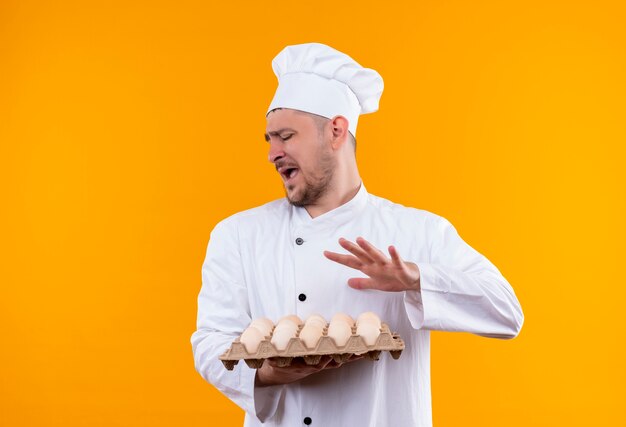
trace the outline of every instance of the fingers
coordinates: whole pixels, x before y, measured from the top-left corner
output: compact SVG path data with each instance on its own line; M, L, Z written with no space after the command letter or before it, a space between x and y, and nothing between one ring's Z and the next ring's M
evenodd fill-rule
M348 281L348 285L353 288L362 290L365 289L377 289L376 284L376 283L373 279L367 278L350 278Z
M393 246L389 246L388 251L391 257L392 261L396 264L402 264L402 261L395 247Z
M330 369L335 367L334 362L331 356L323 355L318 364L314 365L306 365L307 367L311 372L312 373L320 371L326 369Z
M286 373L292 375L300 375L305 376L327 368L333 361L332 357L324 355L316 365L309 365L301 358L296 357L286 366L278 366L276 360L273 358L266 359L266 363L271 367L274 372L281 373Z
M334 360L330 360L332 361L328 363L325 369L335 369L340 367L344 364L341 362L335 362Z
M397 291L409 289L413 289L416 282L419 278L419 272L414 272L410 263L406 263L400 256L397 249L392 245L388 246L389 257L362 237L357 237L355 244L343 238L339 239L339 244L345 249L351 253L351 255L337 253L324 250L324 255L331 260L360 271L369 277L354 278L348 279L348 285L354 289L362 290L367 289L374 289L386 291Z
M339 243L342 247L350 252L358 258L365 262L370 263L374 262L371 256L364 250L359 246L343 238L339 238Z
M372 260L379 263L384 263L388 261L388 258L379 250L362 237L358 237L356 240L357 243Z
M315 367L321 370L321 369L325 369L332 361L333 360L331 356L323 356L318 365Z
M400 271L404 274L406 275L407 273L407 265L401 258L396 248L392 245L393 246L389 246L388 250L392 260L393 265Z
M324 251L323 254L329 259L336 262L355 269L360 270L363 264L359 259L351 255L340 254L328 251Z
M329 251L325 251L324 254L328 258L334 261L339 262L350 267L359 269L364 264L378 263L383 264L387 263L388 259L384 253L379 250L362 237L357 237L356 242L357 244L351 242L344 238L340 238L339 241L340 246L350 252L354 257L348 257ZM360 264L356 264L355 260L360 262Z
M353 354L349 359L344 362L338 362L328 355L323 355L320 360L316 365L307 365L303 359L297 357L293 359L290 365L282 367L275 367L275 360L268 358L259 371L263 369L267 371L268 365L270 365L269 372L264 375L269 376L271 384L282 384L296 381L323 370L339 368L345 364L363 358L363 355L358 355Z
M362 359L365 357L364 354L359 355L355 354L352 354L348 360L348 362L350 362Z
M334 360L327 365L326 369L335 369L340 367L344 365L345 364L358 360L365 358L364 354L359 355L353 354L345 361L343 362L338 362L334 361Z

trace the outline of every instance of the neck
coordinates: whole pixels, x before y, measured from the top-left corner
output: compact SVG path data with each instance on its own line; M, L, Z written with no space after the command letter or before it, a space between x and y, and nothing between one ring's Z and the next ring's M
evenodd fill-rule
M338 182L334 182L329 188L328 192L323 196L314 204L304 206L311 218L315 218L344 204L351 200L359 191L361 183L361 178L356 170L355 173L351 175L349 179L338 180Z

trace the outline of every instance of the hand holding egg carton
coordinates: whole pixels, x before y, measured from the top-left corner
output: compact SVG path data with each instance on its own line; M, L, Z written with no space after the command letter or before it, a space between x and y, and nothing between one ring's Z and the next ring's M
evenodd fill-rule
M390 332L388 325L382 322L375 313L365 312L358 316L356 323L348 314L338 313L332 318L329 325L321 315L310 315L303 324L301 319L294 315L284 316L275 326L270 319L264 318L255 319L242 334L220 358L227 370L232 370L239 360L243 359L250 368L260 368L265 359L271 358L275 360L278 366L289 366L295 357L302 357L307 365L316 365L324 355L329 355L337 362L344 362L353 355L364 355L373 360L378 360L381 351L389 351L394 360L399 358L405 344L398 335Z

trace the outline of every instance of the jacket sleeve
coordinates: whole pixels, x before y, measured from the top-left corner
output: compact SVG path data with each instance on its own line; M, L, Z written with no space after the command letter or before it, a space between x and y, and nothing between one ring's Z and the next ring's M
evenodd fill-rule
M235 221L228 219L218 224L212 231L202 269L202 285L198 298L197 330L191 335L191 341L196 371L205 379L245 411L263 422L275 413L283 391L283 386L276 386L259 388L254 386L256 370L250 368L241 360L232 371L227 371L219 358L230 346L233 340L240 335L251 321L247 290L242 269L238 235Z
M519 334L524 320L524 316L519 302L510 284L490 261L463 241L451 223L444 218L436 216L427 221L432 221L431 228L427 230L431 252L431 256L429 262L416 262L420 272L421 291L405 291L404 302L408 317L413 327L433 330L470 332L481 336L497 338L514 338Z

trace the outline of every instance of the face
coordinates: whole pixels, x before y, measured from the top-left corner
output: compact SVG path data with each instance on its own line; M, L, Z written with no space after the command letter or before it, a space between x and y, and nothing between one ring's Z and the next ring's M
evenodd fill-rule
M329 189L335 167L335 160L330 144L326 140L324 133L320 131L318 122L312 115L294 110L282 109L268 113L267 119L266 140L270 143L269 156L269 161L274 164L283 181L286 196L290 203L297 206L308 206L316 203Z

